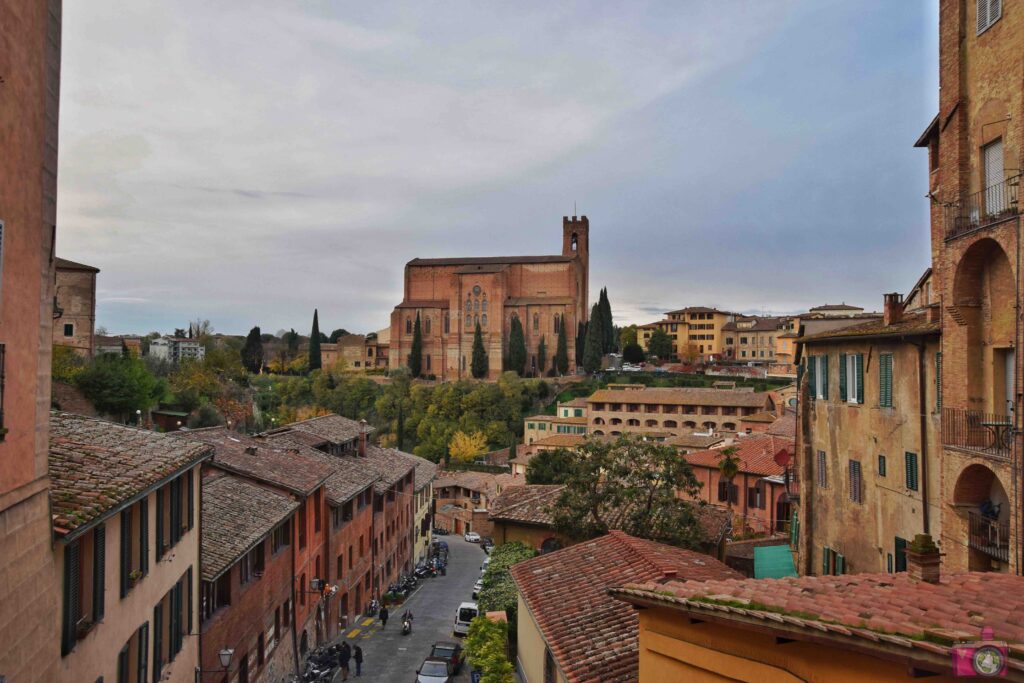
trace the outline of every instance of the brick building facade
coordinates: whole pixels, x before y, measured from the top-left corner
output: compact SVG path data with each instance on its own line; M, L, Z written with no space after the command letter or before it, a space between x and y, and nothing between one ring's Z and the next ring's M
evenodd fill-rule
M512 319L517 316L523 325L527 352L525 373L535 373L540 340L545 340L549 364L556 348L559 323L564 321L570 370L576 367L575 342L578 322L585 322L588 316L589 222L586 216L563 217L561 255L544 256L415 259L406 264L403 301L391 313L389 360L391 368L406 367L412 346L416 317L420 317L422 341L422 373L445 380L469 377L475 326L479 323L488 357L490 378L496 377L503 371Z

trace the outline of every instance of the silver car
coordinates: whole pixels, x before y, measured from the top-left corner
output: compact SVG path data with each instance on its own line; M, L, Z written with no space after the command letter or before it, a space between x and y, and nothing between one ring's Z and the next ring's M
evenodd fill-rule
M426 659L417 671L416 683L452 683L453 677L452 667L450 663L445 661L432 659Z

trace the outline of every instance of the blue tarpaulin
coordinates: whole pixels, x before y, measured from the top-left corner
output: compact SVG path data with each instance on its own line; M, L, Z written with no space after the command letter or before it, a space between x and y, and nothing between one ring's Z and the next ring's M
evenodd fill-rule
M754 574L756 579L767 578L779 578L797 576L791 550L788 545L754 547Z

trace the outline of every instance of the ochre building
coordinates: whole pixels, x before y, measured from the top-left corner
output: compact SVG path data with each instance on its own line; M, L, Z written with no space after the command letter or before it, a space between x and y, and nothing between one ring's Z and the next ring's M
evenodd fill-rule
M418 314L421 322L423 374L445 380L470 377L474 331L478 322L488 356L489 378L496 378L504 368L512 319L517 316L523 325L527 354L525 369L526 374L540 374L549 370L556 351L559 325L564 321L570 370L575 367L575 338L578 323L586 321L588 312L589 224L586 216L563 217L562 250L560 255L414 259L406 264L403 301L392 312L389 365L393 369L407 366L414 336L415 321ZM546 349L546 363L543 370L539 367L539 346L543 338Z

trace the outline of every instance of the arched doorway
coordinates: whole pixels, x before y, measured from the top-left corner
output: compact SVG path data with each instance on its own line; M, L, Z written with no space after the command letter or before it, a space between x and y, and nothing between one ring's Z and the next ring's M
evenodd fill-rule
M540 550L541 555L558 550L562 547L561 543L556 537L549 537L542 542Z
M980 464L973 464L966 467L959 475L953 493L953 502L965 519L969 571L1007 571L1009 566L1010 519L1011 513L1009 500L1005 490L997 475L989 468Z
M306 630L304 630L300 641L300 654L304 657L308 653L309 647L308 638L308 634Z

